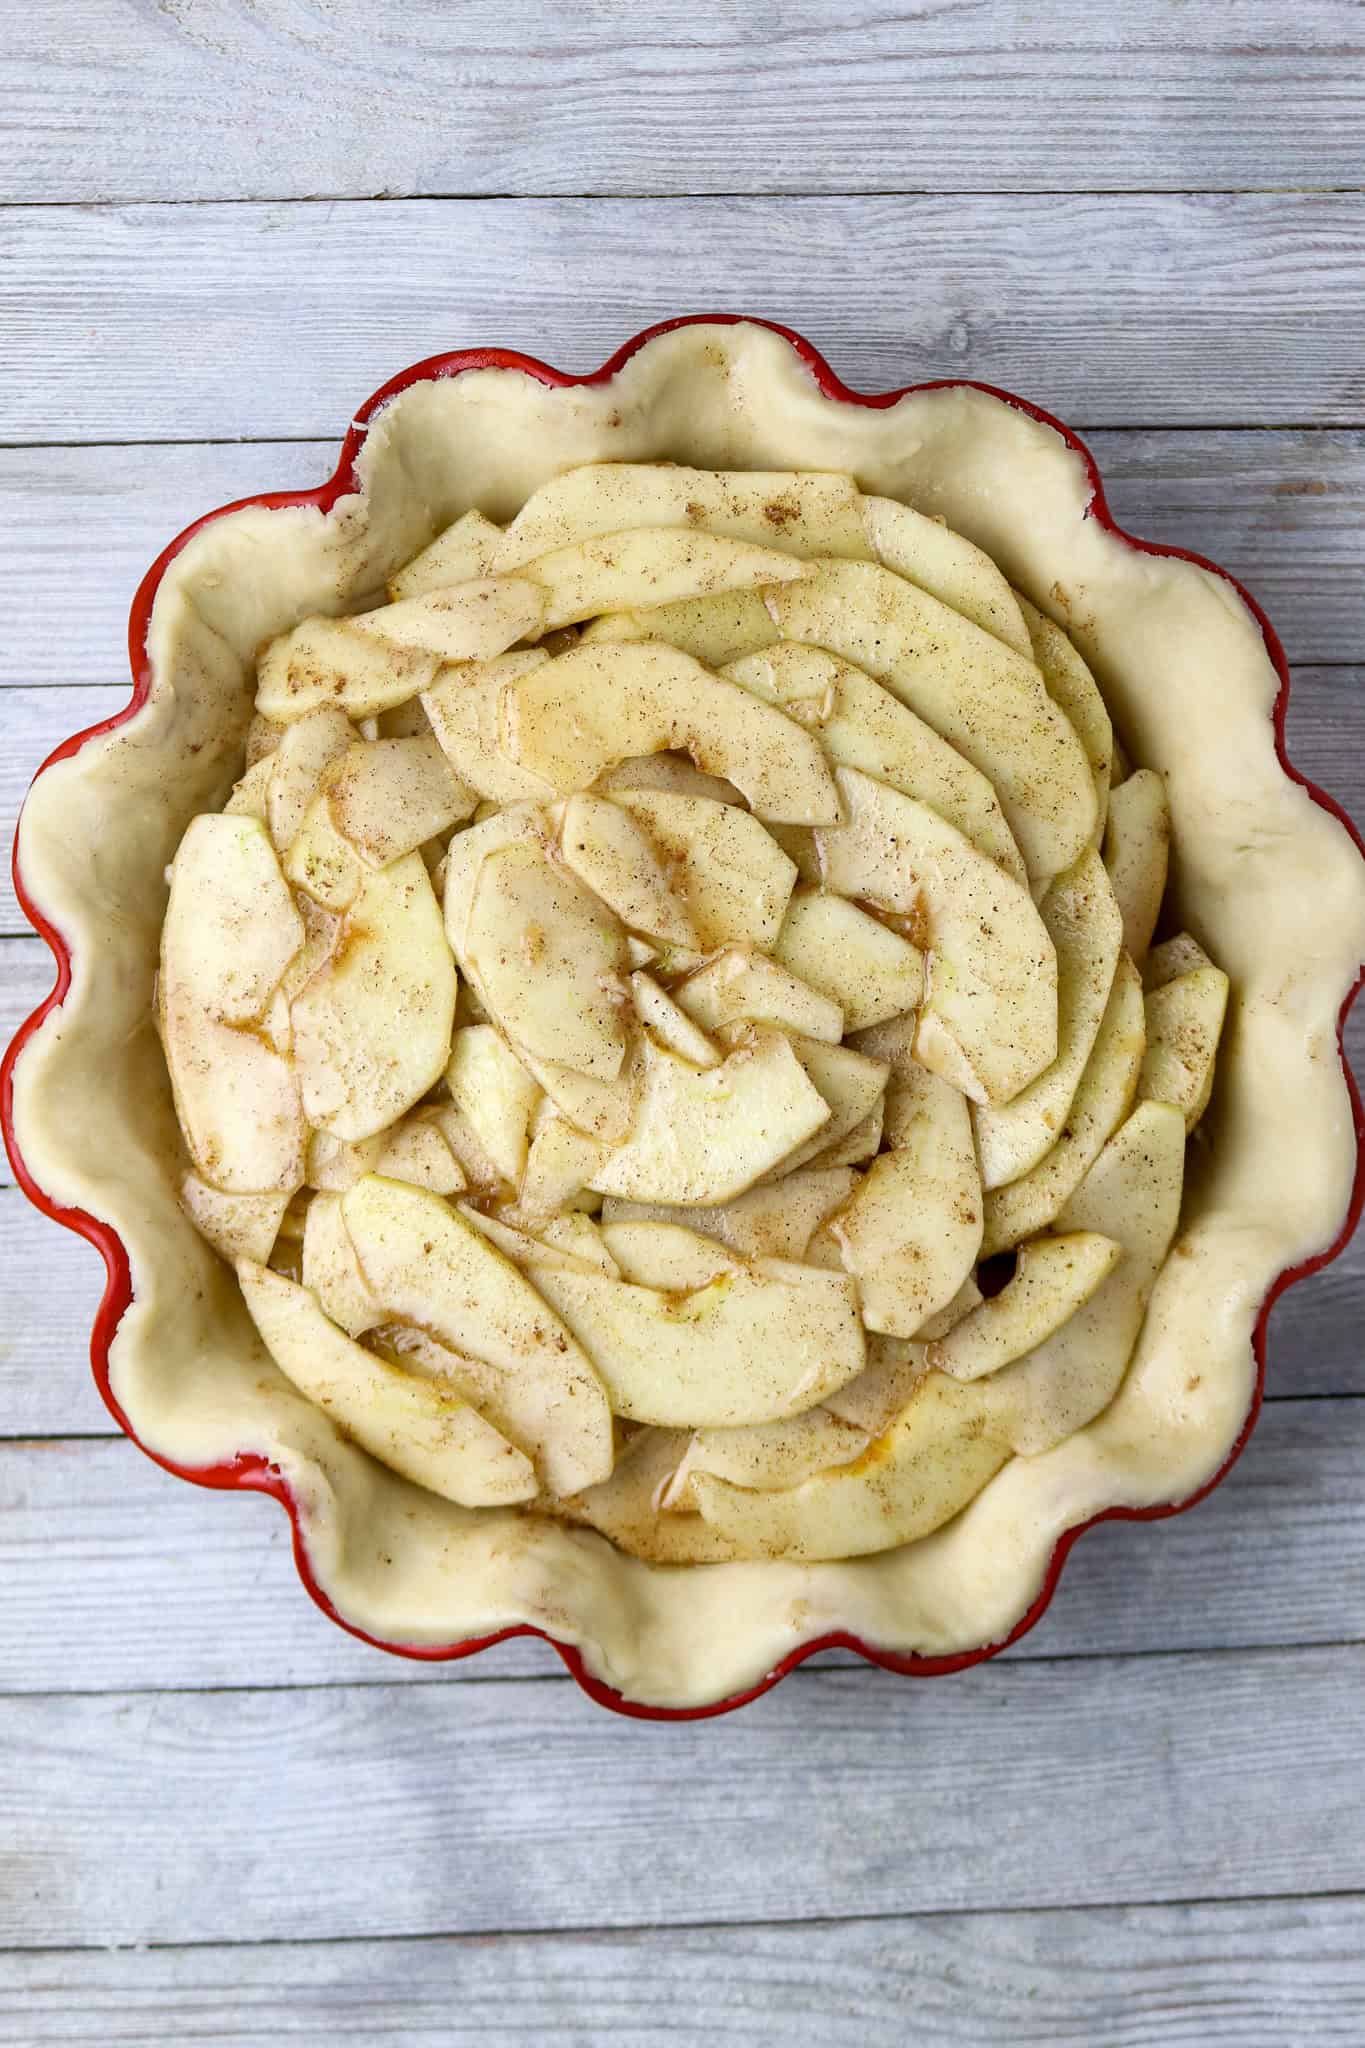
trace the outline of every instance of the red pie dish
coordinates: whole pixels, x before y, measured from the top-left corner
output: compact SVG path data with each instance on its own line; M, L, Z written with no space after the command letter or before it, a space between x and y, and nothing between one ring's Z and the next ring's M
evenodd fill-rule
M1218 1483L1247 1442L1263 1391L1267 1318L1287 1286L1320 1270L1345 1245L1364 1200L1360 1103L1341 1051L1341 1027L1365 959L1365 862L1351 821L1289 764L1283 729L1289 683L1281 644L1253 599L1215 565L1123 534L1080 439L1008 393L952 380L867 396L847 388L799 336L728 315L664 323L627 343L599 371L578 379L506 350L469 350L420 363L387 383L355 416L333 478L221 508L171 541L136 593L129 637L133 692L127 707L59 747L39 771L21 817L13 864L18 901L56 959L55 988L10 1044L0 1074L5 1142L19 1185L55 1221L99 1248L108 1283L92 1330L92 1363L118 1425L167 1470L196 1483L272 1494L293 1522L296 1562L306 1590L341 1627L394 1654L436 1660L468 1655L517 1633L553 1643L578 1684L614 1711L661 1719L726 1712L767 1689L815 1650L840 1646L909 1677L958 1671L998 1652L1039 1619L1072 1545L1095 1522L1156 1518L1187 1508ZM827 1373L822 1424L847 1450L839 1488L861 1501L846 1546L812 1535L831 1473L804 1466L793 1486L752 1479L730 1443L741 1431L687 1417L686 1465L672 1448L678 1420L599 1361L607 1479L575 1487L506 1443L527 1478L522 1491L476 1506L364 1446L329 1400L263 1340L254 1287L302 1296L293 1267L234 1269L193 1226L184 1206L186 1152L158 1032L158 966L169 869L190 823L241 789L262 654L308 620L383 616L384 588L459 519L492 536L490 561L462 575L517 576L497 565L502 536L540 491L583 465L673 465L744 496L735 474L817 477L865 511L870 544L832 550L896 568L882 527L906 508L990 659L1037 680L1046 713L1095 769L1077 842L1048 863L1048 821L1022 779L1000 789L1019 917L1059 932L1061 873L1081 858L1111 879L1139 1045L1085 1164L1027 1231L1006 1224L1038 1158L1019 1072L995 1080L971 1045L949 931L961 892L926 855L922 897L897 923L856 860L859 804L882 771L836 732L830 708L857 661L906 701L873 625L839 622L862 562L778 564L770 591L762 562L776 558L729 539L737 639L687 610L694 585L620 612L582 598L583 561L549 570L550 547L520 572L549 588L532 661L567 658L583 640L640 646L670 638L708 691L732 688L710 671L792 708L765 666L769 642L806 677L829 677L793 716L827 748L835 809L824 817L715 784L772 824L786 885L873 903L880 974L915 956L916 994L900 1047L871 1035L891 1012L858 1002L860 1073L883 1059L876 1112L847 1111L840 1144L786 1145L837 1177L847 1203L793 1248L744 1268L748 1287L805 1276L822 1301L841 1294L899 1404L869 1405L866 1380ZM1123 1135L1176 1147L1175 1197L1123 1345L1107 1377L1074 1341L1044 1399L1022 1369L1047 1347L1006 1355L1024 1391L1004 1414L991 1254L1064 1243L1103 1257L1103 1207L1084 1199ZM899 1142L885 1136L896 1087L956 1090L975 1232L947 1295L885 1302L881 1271L860 1263L854 1185L861 1190ZM649 1030L694 1032L701 1067L809 1041L735 1034L697 998L677 1022L706 943L670 979L632 925L633 987L648 961L669 990ZM629 1268L636 1219L668 1208L619 1166L599 1167L576 1227L619 1253L608 1284L643 1296L666 1286ZM1145 913L1121 870L1110 789L1155 793L1170 873ZM1217 978L1222 1044L1161 1048L1153 996L1183 971ZM939 571L898 568L922 586L906 661L968 761L977 742L922 641ZM455 1169L461 1208L516 1258L526 1208L488 1199ZM1079 1051L1049 1145L1074 1144L1094 1052ZM927 1377L961 1420L956 1436L913 1438ZM941 1461L977 1443L975 1478L932 1514ZM621 791L598 776L556 782L553 748L538 754L554 825L576 787ZM802 557L801 515L778 495L772 546ZM714 772L704 745L668 734L633 751L690 753ZM544 1293L591 1358L583 1307ZM1087 1044L1101 1043L1117 985L1113 957ZM1064 1059L1078 996L1032 1075ZM596 589L624 572L600 547L588 567ZM387 730L358 699L355 745ZM810 1096L823 1069L813 1053L791 1085ZM553 1122L555 1060L534 1068ZM581 1278L589 1269L559 1248L550 1262ZM799 1399L761 1412L798 1421ZM863 1540L870 1514L895 1536Z

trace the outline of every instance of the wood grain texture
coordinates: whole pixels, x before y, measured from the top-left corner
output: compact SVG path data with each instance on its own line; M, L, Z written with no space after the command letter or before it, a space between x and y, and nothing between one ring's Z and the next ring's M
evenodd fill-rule
M123 1441L0 1443L0 1584L6 1588L4 1629L0 1633L0 1692L164 1690L366 1682L448 1684L529 1675L560 1676L558 1659L540 1643L520 1641L443 1669L384 1656L336 1630L306 1599L294 1574L286 1519L271 1501L230 1498L176 1482ZM1189 1514L1158 1525L1112 1524L1090 1532L1070 1558L1060 1592L1043 1621L1006 1656L1017 1660L1328 1643L1358 1634L1365 1597L1365 1401L1289 1400L1270 1403L1250 1448L1216 1494Z
M691 309L733 308L800 328L850 381L870 391L954 374L1015 388L1078 426L1365 424L1365 379L1360 356L1365 276L1358 260L1365 194L1280 192L1261 194L982 197L968 205L945 197L342 203L325 206L17 207L0 212L0 337L8 370L0 396L0 443L339 436L357 405L398 369L433 352L487 343L519 348L571 370L591 370L639 327Z
M1037 2048L1357 2048L1364 1989L1365 1903L1347 1897L1046 1912L935 1914L868 1922L586 1934L10 1956L0 1982L0 2042L11 2048L212 2043L218 2048L328 2048L341 2041L382 2048L419 2048L522 2039L555 2048L661 2048L720 2041L750 2048L778 2040L795 2048L970 2048L986 2042Z
M211 508L260 491L313 486L335 467L337 442L0 449L0 527L9 537L12 576L25 595L0 649L0 687L121 683L128 603L146 567L179 530ZM1141 536L1193 549L1223 563L1252 589L1270 613L1293 660L1306 665L1359 660L1365 638L1360 562L1365 520L1365 433L1190 430L1174 432L1098 432L1089 437L1119 522Z
M362 0L165 0L154 8L117 0L67 0L81 35L53 36L47 9L14 11L3 74L16 135L4 196L38 201L161 198L172 188L181 198L448 193L984 190L1352 183L1360 179L1360 19L1345 0L1307 0L1291 12L1273 0L1192 12L1174 0L1152 0L1120 21L1075 0L1052 0L1031 9L948 0L895 14L864 0L833 10L822 0L739 6L732 0L663 0L635 13L542 0L510 9L494 0L411 0L379 25Z
M931 1688L870 1669L800 1672L736 1717L663 1726L606 1716L570 1685L511 1680L461 1686L457 1701L439 1684L210 1693L12 1696L0 1704L0 1910L14 1948L212 1941L228 1926L239 1941L840 1917L1000 1907L1147 1903L1365 1889L1365 1836L1342 1811L1359 1769L1358 1713L1365 1649L1345 1647L985 1665Z

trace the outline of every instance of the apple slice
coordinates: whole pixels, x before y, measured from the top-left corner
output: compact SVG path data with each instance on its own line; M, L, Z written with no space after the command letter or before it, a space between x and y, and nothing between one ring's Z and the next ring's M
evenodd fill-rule
M487 854L475 877L463 942L469 970L490 1013L513 1041L538 1056L600 1081L611 1082L619 1075L626 1050L625 934L618 920L589 889L550 859L541 841L528 837Z
M702 1515L712 1529L748 1556L808 1562L864 1556L920 1539L947 1521L972 1499L1009 1457L1009 1444L991 1432L982 1390L932 1373L920 1380L894 1423L856 1460L782 1490L752 1491L708 1473L696 1472L691 1483Z
M283 857L294 840L324 776L324 771L355 743L355 731L346 715L334 705L322 705L290 724L270 757L267 815L271 839L278 853Z
M881 1147L884 1125L884 1102L879 1102L872 1112L842 1135L810 1155L806 1163L812 1168L827 1169L861 1164L876 1157ZM837 1251L831 1260L817 1262L838 1265Z
M568 795L593 783L609 768L628 757L678 748L687 752L698 767L734 782L759 816L808 825L835 821L840 815L837 793L819 743L783 714L717 676L675 648L646 643L618 645L583 644L503 686L499 745L506 756Z
M695 1514L659 1514L659 1502L690 1442L690 1431L640 1428L623 1447L611 1476L600 1484L577 1495L556 1499L546 1504L557 1516L586 1525L611 1541L621 1551L652 1564L681 1565L708 1564L731 1560L739 1553Z
M296 888L319 909L338 918L354 904L366 872L353 848L341 837L334 824L325 791L320 791L309 807L302 825L283 860L283 871ZM337 931L330 936L335 943ZM334 942L327 950L335 950Z
M475 790L458 780L434 736L423 737L394 738L353 744L328 772L325 784L332 820L338 832L369 867L384 868L471 815L477 800Z
M873 558L1026 657L1031 655L1030 637L1017 599L1001 571L984 551L940 521L891 498L867 496L861 500L864 528Z
M244 766L249 771L270 755L280 743L287 727L256 712L252 717L248 726L244 744Z
M1150 948L1143 965L1143 986L1149 993L1180 976L1213 964L1199 943L1186 931Z
M622 1277L601 1230L593 1217L580 1211L572 1211L542 1223L538 1230L543 1242L552 1249L565 1253L586 1262L611 1278Z
M859 1178L851 1170L807 1169L793 1173L774 1183L755 1187L731 1202L713 1207L687 1208L629 1202L610 1197L603 1201L603 1230L635 1222L674 1223L716 1239L746 1260L765 1257L801 1261L813 1235L828 1215L847 1200Z
M862 898L915 920L931 958L915 1042L916 1058L976 1102L1007 1102L1057 1058L1057 959L1052 941L1028 893L928 807L855 770L839 769L836 776L849 822L818 833L828 887L842 894Z
M1016 592L1017 601L1028 630L1031 654L1041 670L1048 693L1068 719L1087 757L1095 785L1097 805L1096 845L1102 836L1114 763L1114 741L1112 724L1103 698L1088 667L1065 632Z
M677 1057L704 1069L715 1068L720 1062L721 1054L698 1024L647 974L637 971L629 977L636 1011L641 1024L653 1033L659 1044Z
M715 670L744 655L769 646L780 637L760 595L753 591L734 591L674 603L604 614L583 628L583 643L594 645L644 641L663 642Z
M1107 1406L1119 1388L1138 1337L1151 1288L1170 1247L1178 1223L1185 1156L1185 1127L1182 1113L1172 1105L1141 1101L1103 1150L1056 1219L1062 1232L1097 1232L1121 1244L1123 1257L1089 1299L1052 1335L982 1385L994 1396L991 1427L1007 1430L1012 1447L1022 1455L1037 1455L1082 1428Z
M695 1512L696 1498L692 1482L697 1473L710 1473L746 1489L787 1488L821 1472L850 1463L869 1449L870 1434L819 1407L777 1422L700 1430L694 1436L659 1503L664 1512Z
M982 1256L991 1256L1052 1225L1068 1199L1128 1111L1134 1095L1144 1055L1145 1026L1140 977L1126 953L1120 957L1110 998L1086 1068L1057 1141L1033 1169L1018 1179L986 1194Z
M705 1286L677 1295L586 1272L536 1270L536 1286L595 1362L616 1413L631 1420L678 1426L726 1425L779 1419L811 1406L863 1368L864 1346L855 1290L848 1276L767 1260L752 1268L732 1268Z
M536 583L518 578L484 578L453 585L356 615L349 622L361 635L370 636L385 647L437 656L443 661L481 661L496 656L522 638L537 638L549 623L545 616L545 593ZM405 694L414 695L430 686L430 675Z
M667 1293L688 1293L704 1287L723 1275L740 1271L734 1255L713 1238L688 1227L664 1221L640 1220L602 1224L599 1235L617 1270L616 1277L636 1285Z
M775 1164L830 1121L830 1109L785 1035L767 1027L753 1027L716 1067L703 1071L645 1038L641 1050L641 1094L629 1137L611 1152L589 1183L599 1192L641 1201L691 1206L716 1204L741 1194Z
M431 1116L420 1112L402 1119L385 1134L385 1141L374 1168L377 1173L444 1196L464 1192L467 1182L463 1170L439 1125Z
M754 816L736 806L656 791L620 792L615 799L647 833L672 879L673 890L685 906L696 943L703 951L733 943L768 950L777 937L796 879L796 869Z
M316 616L305 619L290 632L269 643L258 664L257 709L263 716L284 725L321 706L335 707L351 719L371 716L410 698L429 686L439 664L435 653L419 648L397 646L377 639L354 620Z
M831 1165L839 1162L827 1156L880 1109L888 1079L888 1067L882 1060L849 1046L835 1046L813 1039L792 1036L791 1043L803 1070L830 1108L829 1119L816 1134L785 1157L770 1179L803 1167L818 1158Z
M455 1030L445 1079L453 1102L468 1120L482 1150L499 1176L513 1186L519 1185L526 1166L530 1123L542 1092L493 1027L481 1024Z
M230 1265L242 1257L264 1262L269 1258L292 1195L287 1189L257 1194L226 1194L192 1172L183 1176L179 1191L180 1204L199 1232Z
M826 1400L825 1409L835 1417L865 1432L871 1438L880 1438L908 1404L917 1385L928 1373L926 1342L868 1334L868 1363L863 1372ZM942 1318L931 1318L925 1329L936 1325Z
M859 1279L864 1321L869 1329L896 1336L910 1337L957 1293L976 1261L982 1238L982 1199L970 1115L964 1098L933 1074L906 1060L898 1069L888 1092L887 1133L893 1148L874 1160L847 1203L830 1218L828 1227L839 1248L846 1269ZM861 1044L876 1043L874 1034L863 1034Z
M1178 975L1148 993L1145 1002L1147 1045L1138 1086L1139 1097L1177 1106L1184 1116L1187 1131L1193 1129L1207 1108L1214 1080L1215 1059L1230 996L1228 976L1210 963Z
M673 894L665 868L649 834L625 807L599 796L579 792L565 804L558 843L565 863L628 927L675 946L697 949L697 936L685 906Z
M793 640L727 664L722 673L818 735L832 763L872 775L924 803L963 833L980 851L1022 882L1025 878L1024 864L991 782L944 739L878 681L822 650Z
M809 985L842 1004L844 1024L848 1030L859 1030L915 1008L923 997L924 957L920 950L842 896L824 891L802 891L792 897L774 948L775 958Z
M366 1284L342 1214L340 1194L320 1193L311 1202L306 1215L302 1245L302 1282L317 1299L326 1316L354 1339L386 1322L386 1309Z
M1043 923L1056 950L1058 982L1058 1051L1053 1063L1007 1103L977 1105L973 1117L984 1188L991 1189L1014 1180L1033 1168L1058 1139L1098 1034L1114 980L1123 939L1123 921L1100 855L1090 848L1070 870L1051 884L1040 906Z
M955 1324L947 1335L927 1345L927 1364L961 1381L974 1380L999 1370L1050 1338L1090 1299L1124 1256L1117 1240L1095 1232L1083 1231L1031 1240L1020 1247L1015 1274L999 1294L986 1300Z
M274 764L271 755L264 755L248 768L235 784L223 808L225 814L246 816L268 826L269 796Z
M1171 823L1164 782L1153 769L1139 769L1111 791L1103 841L1104 859L1123 918L1125 949L1140 968L1143 964L1165 892L1171 835Z
M580 1193L606 1161L606 1147L558 1114L540 1126L531 1141L519 1197L521 1207L530 1217L548 1217L557 1213Z
M650 528L680 528L773 547L795 556L866 556L857 486L848 475L821 472L703 469L668 463L594 463L573 468L539 487L522 507L502 538L497 567L505 574L546 553L596 536Z
M499 1370L498 1402L488 1410L495 1424L530 1454L547 1486L568 1493L606 1477L613 1460L611 1411L594 1367L531 1284L461 1216L437 1196L373 1176L361 1181L341 1198L343 1216L368 1286L393 1316L421 1325L443 1343Z
M411 1374L369 1352L329 1321L308 1289L245 1259L239 1263L238 1276L249 1312L275 1362L298 1389L336 1422L339 1430L379 1460L420 1486L467 1507L505 1505L533 1498L537 1483L530 1461L474 1410L451 1385Z
M844 1021L839 1005L766 956L743 948L728 948L689 975L675 990L678 1006L707 1030L715 1031L738 1020L767 1022L836 1046L843 1037Z
M385 1130L426 1093L442 1075L449 1055L457 979L427 871L419 855L411 853L387 867L369 871L351 856L361 878L356 895L344 916L336 950L292 1000L290 1007L295 1065L308 1121L342 1139L355 1141Z
M355 1144L337 1139L325 1131L312 1131L308 1137L305 1179L307 1186L315 1190L338 1193L343 1192L365 1173L373 1171L388 1135L382 1132Z
M597 779L595 790L598 795L614 797L623 792L638 790L657 790L681 796L707 798L717 802L743 805L745 799L734 784L721 777L702 773L682 753L661 752L624 759Z
M784 638L816 643L860 667L886 686L984 774L993 786L1032 880L1050 876L1069 867L1092 838L1097 817L1094 783L1081 745L1063 713L1049 696L1038 668L975 624L880 566L848 562L824 564L816 577L767 592L765 601Z
M476 790L481 798L498 804L543 800L555 795L550 783L506 758L499 750L499 710L504 684L542 666L551 658L543 648L513 649L486 661L449 664L441 667L420 700L435 736L457 776Z
M388 581L388 596L395 602L491 575L502 547L503 531L476 509L471 509L449 526Z
M243 815L203 814L191 820L173 860L161 948L161 985L168 1002L184 997L226 1023L247 1023L261 1018L305 935L271 842L258 820Z
M583 621L603 612L674 602L793 581L808 573L803 564L773 549L685 528L649 528L608 534L567 546L523 563L518 576L539 585L545 594L544 626L546 630Z

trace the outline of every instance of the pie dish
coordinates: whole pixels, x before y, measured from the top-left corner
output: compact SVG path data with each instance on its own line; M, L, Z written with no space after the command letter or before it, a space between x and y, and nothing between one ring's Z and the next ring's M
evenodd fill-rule
M1262 618L1219 571L1127 540L1109 523L1092 466L1073 436L1016 399L959 383L866 400L844 390L804 342L755 322L678 322L633 342L592 379L574 381L517 358L479 354L423 364L378 394L351 431L337 476L319 492L230 507L182 535L150 573L133 611L134 702L120 720L59 750L29 797L15 854L21 898L58 953L60 985L6 1060L5 1134L27 1191L104 1250L111 1280L95 1334L96 1371L114 1414L155 1457L201 1481L274 1491L292 1511L300 1568L319 1601L357 1634L415 1655L459 1655L517 1627L548 1634L589 1691L632 1712L707 1712L740 1703L814 1648L837 1640L908 1672L955 1668L1003 1646L1041 1613L1073 1535L1099 1515L1169 1513L1210 1486L1246 1438L1258 1398L1268 1303L1290 1277L1330 1257L1357 1211L1355 1101L1339 1057L1338 1021L1365 951L1365 873L1345 822L1286 772L1281 749L1284 659ZM1231 974L1235 1000L1212 1103L1190 1163L1177 1237L1157 1276L1131 1365L1114 1400L1058 1441L1018 1443L954 1517L899 1547L859 1556L789 1546L703 1567L654 1567L586 1529L538 1515L463 1507L392 1475L270 1366L233 1280L177 1206L183 1159L150 1012L166 868L191 817L218 809L239 771L256 654L313 614L364 611L386 581L470 506L503 523L549 479L584 464L662 462L719 470L852 473L865 493L918 508L977 544L1087 658L1134 759L1167 792L1173 833L1171 912ZM939 983L920 1015L936 1018L938 1061L964 1059L959 1015ZM797 580L792 640L830 637ZM528 728L552 777L546 694ZM842 796L856 816L860 771L840 768ZM994 1092L1005 1103L1021 1084L1012 1071Z

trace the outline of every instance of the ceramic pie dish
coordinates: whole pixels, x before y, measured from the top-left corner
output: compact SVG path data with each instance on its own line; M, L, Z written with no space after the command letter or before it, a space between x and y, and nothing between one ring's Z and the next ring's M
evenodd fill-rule
M840 1644L908 1675L952 1671L996 1652L1039 1618L1074 1537L1098 1518L1161 1516L1193 1503L1227 1470L1255 1420L1270 1303L1343 1245L1359 1211L1358 1106L1338 1037L1365 952L1365 871L1350 823L1283 758L1284 655L1254 603L1210 564L1118 533L1086 450L1059 423L1009 395L958 382L869 397L846 390L806 342L762 323L715 318L671 323L632 340L595 375L577 380L506 352L475 351L422 363L384 387L355 419L334 478L317 491L264 497L208 515L170 545L138 591L129 632L135 691L124 713L59 748L34 783L15 844L16 890L58 960L57 988L19 1033L4 1062L3 1129L19 1181L36 1204L100 1248L110 1275L91 1341L99 1388L119 1424L166 1467L202 1484L270 1491L291 1513L299 1571L313 1596L343 1626L386 1649L427 1658L462 1656L518 1631L545 1635L592 1696L627 1713L717 1713L754 1696L815 1649ZM1229 973L1235 993L1212 1102L1187 1174L1179 1227L1118 1394L1095 1419L1038 1455L1011 1457L958 1515L918 1541L856 1560L654 1567L563 1521L461 1509L377 1464L271 1367L231 1275L177 1204L179 1138L151 1008L167 865L191 816L217 807L240 769L256 650L310 612L352 611L469 506L506 521L549 476L602 460L853 473L861 487L938 517L991 555L1018 590L1065 628L1090 665L1131 753L1165 780L1173 828L1170 906Z

